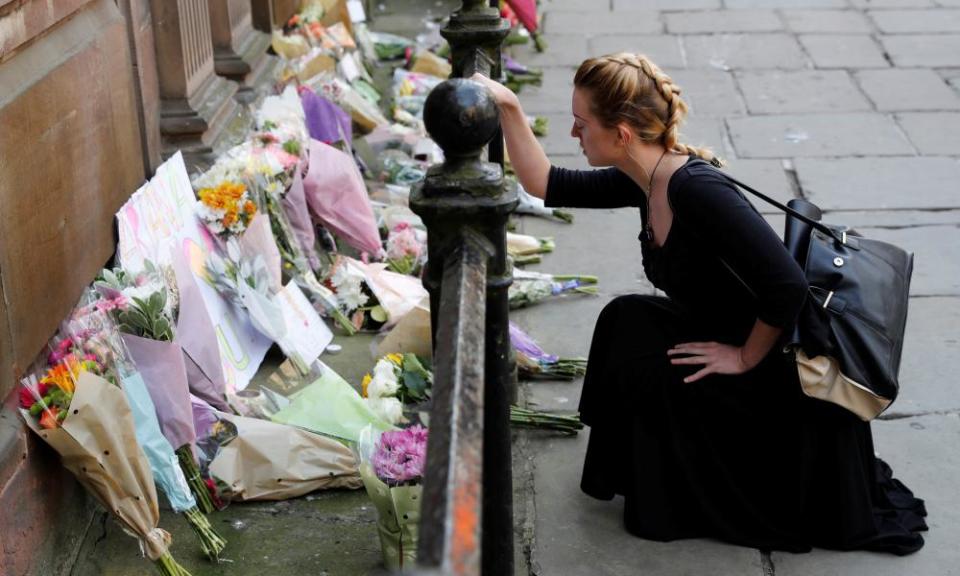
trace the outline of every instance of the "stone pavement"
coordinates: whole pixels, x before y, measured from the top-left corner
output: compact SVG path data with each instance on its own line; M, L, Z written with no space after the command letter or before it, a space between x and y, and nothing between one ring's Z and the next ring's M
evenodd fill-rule
M622 530L622 499L603 503L584 496L578 488L587 432L574 439L527 435L519 444L518 485L526 486L528 499L518 511L529 511L523 535L531 574L548 576L728 574L766 576L833 575L960 574L960 450L960 397L954 385L960 362L960 108L960 1L946 0L545 0L543 29L549 48L543 55L521 46L512 51L522 62L545 69L542 88L526 88L520 95L528 113L550 117L550 133L542 142L555 164L587 168L570 133L570 85L575 68L584 57L622 50L646 53L680 84L692 108L684 141L712 147L729 161L729 173L778 198L807 197L827 210L826 220L853 225L869 236L897 243L916 253L910 313L901 371L901 397L873 427L877 448L899 477L927 501L930 528L925 549L910 557L816 550L808 554L768 553L707 540L656 543L634 538ZM573 226L525 218L523 232L556 237L557 251L536 268L548 272L597 274L601 278L599 298L576 297L517 312L513 317L553 354L586 356L595 319L605 303L618 294L654 292L642 275L635 238L640 219L634 210L580 211ZM531 383L524 387L528 399L547 409L575 411L581 390L578 383ZM759 206L779 232L784 222L772 207Z

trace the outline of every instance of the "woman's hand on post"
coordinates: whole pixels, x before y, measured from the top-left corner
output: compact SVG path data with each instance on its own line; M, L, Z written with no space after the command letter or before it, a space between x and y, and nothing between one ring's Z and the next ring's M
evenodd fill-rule
M505 86L479 73L475 73L470 79L483 85L490 90L498 107L501 109L508 106L515 106L519 105L519 99L515 93Z
M668 356L684 355L681 357L672 357L670 361L674 365L702 365L702 369L683 379L685 383L694 382L710 374L726 374L731 375L745 373L753 367L744 360L743 348L715 342L691 342L679 344L666 352Z

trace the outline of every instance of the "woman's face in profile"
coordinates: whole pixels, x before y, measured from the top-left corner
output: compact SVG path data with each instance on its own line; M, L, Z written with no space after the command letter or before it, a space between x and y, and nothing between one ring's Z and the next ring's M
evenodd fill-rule
M618 153L621 149L616 146L617 130L604 127L591 111L591 101L589 92L574 87L572 102L573 120L571 136L579 140L580 146L590 165L595 166L608 166L615 165Z

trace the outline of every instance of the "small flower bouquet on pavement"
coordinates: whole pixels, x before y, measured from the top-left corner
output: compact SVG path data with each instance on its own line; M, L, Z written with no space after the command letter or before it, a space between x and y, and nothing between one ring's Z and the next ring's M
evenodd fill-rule
M509 305L511 309L526 307L566 293L597 294L596 284L598 280L596 276L582 275L556 275L513 269L513 282L510 286L508 292Z
M520 378L537 379L573 380L585 374L587 364L587 360L583 358L562 358L544 351L533 338L511 322L509 326L510 338L515 351Z
M377 526L385 565L388 570L397 570L414 565L419 533L420 505L422 498L422 480L426 459L427 429L417 424L405 429L378 433L371 427L364 430L358 443L361 476L368 494L378 513Z
M372 375L369 373L364 376L362 383L362 395L372 411L385 421L395 425L406 422L403 412L404 405L417 405L429 400L433 374L424 367L419 358L413 354L397 354L393 353L381 358L375 365Z

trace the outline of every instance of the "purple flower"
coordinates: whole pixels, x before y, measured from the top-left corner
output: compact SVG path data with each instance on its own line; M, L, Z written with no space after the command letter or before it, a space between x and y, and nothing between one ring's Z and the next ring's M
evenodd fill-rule
M554 363L558 361L558 357L547 353L528 335L511 322L509 325L510 338L514 348L528 357L537 361L548 363Z
M419 425L415 425L409 428L396 431L388 431L383 433L377 446L372 460L374 471L378 478L390 485L396 485L417 480L423 475L426 456L426 449L428 430Z

